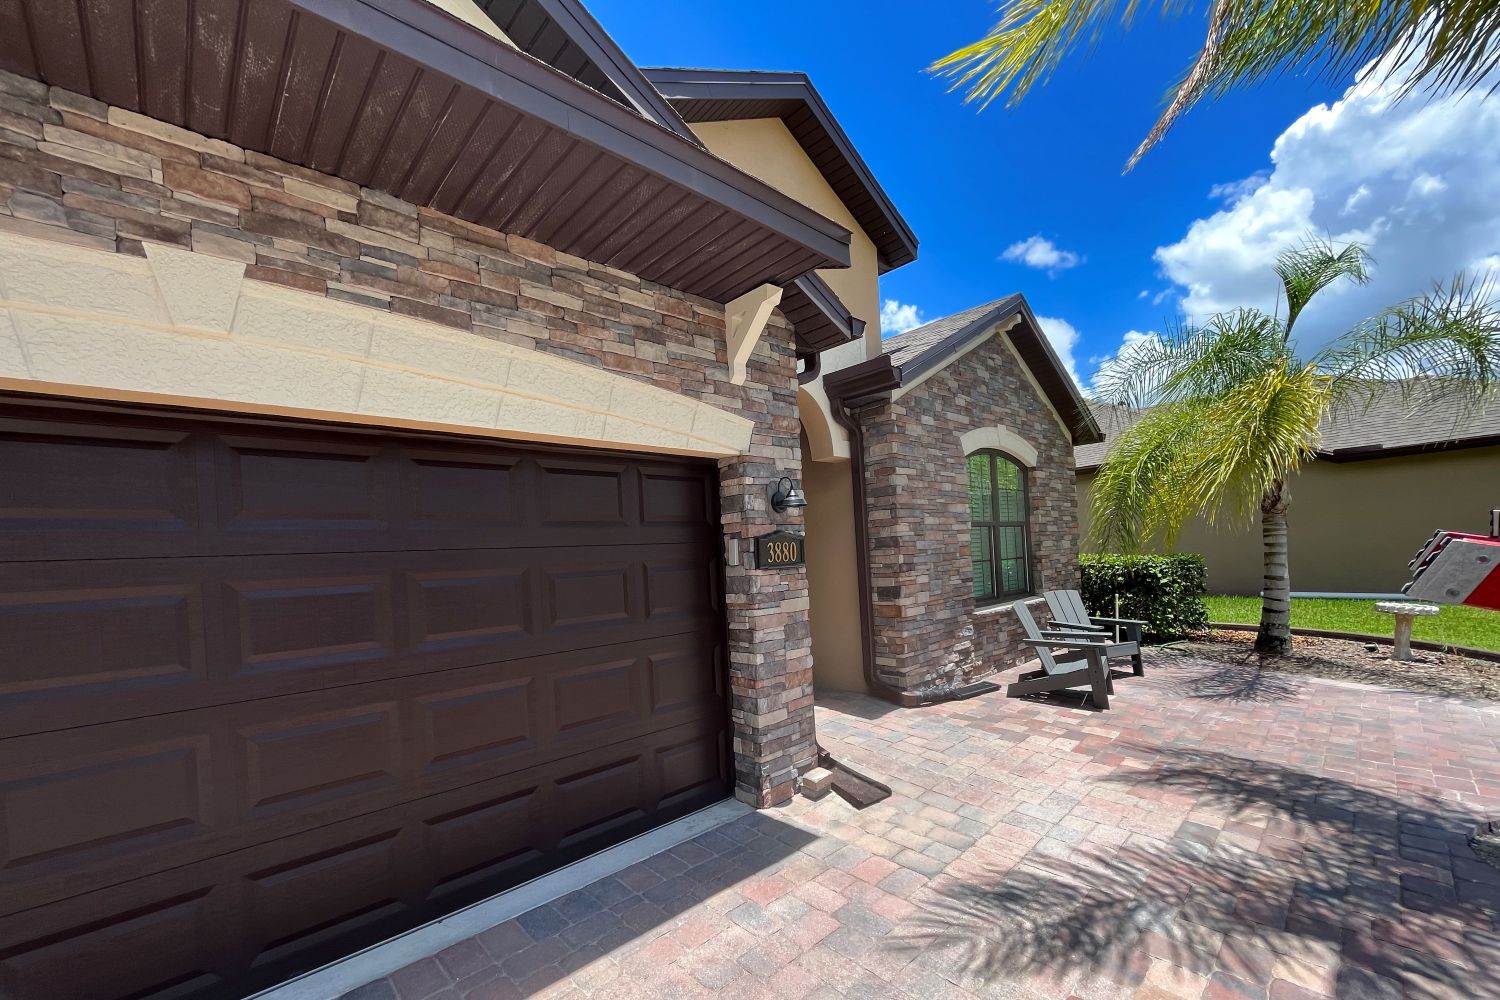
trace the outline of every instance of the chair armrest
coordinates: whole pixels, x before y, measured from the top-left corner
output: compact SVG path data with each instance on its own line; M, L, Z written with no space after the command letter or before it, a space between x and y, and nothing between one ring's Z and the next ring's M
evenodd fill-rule
M1021 643L1038 647L1062 647L1074 649L1107 649L1114 644L1107 642L1085 641L1081 639L1072 639L1048 638L1036 639L1022 638Z
M1095 625L1088 623L1074 622L1053 618L1048 620L1051 625L1065 627L1062 629L1054 629L1054 631L1061 630L1096 631L1107 631L1101 626Z
M1146 626L1148 622L1141 620L1105 617L1101 616L1091 616L1092 620L1098 622L1104 622L1112 624Z
M1108 635L1095 632L1083 632L1067 630L1040 630L1040 635L1044 638L1051 638L1076 639L1086 641L1109 641Z

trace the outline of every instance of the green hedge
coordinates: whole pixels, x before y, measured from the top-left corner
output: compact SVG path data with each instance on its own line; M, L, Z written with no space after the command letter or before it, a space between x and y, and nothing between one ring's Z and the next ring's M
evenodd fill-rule
M1091 614L1139 619L1148 622L1147 633L1156 638L1173 638L1205 629L1208 623L1207 609L1203 599L1206 588L1204 558L1195 554L1145 555L1083 554L1080 558L1082 573L1082 598Z

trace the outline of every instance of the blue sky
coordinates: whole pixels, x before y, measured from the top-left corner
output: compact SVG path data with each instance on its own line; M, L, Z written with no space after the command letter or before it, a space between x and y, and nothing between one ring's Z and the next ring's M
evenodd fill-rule
M1393 105L1379 88L1344 94L1353 81L1294 75L1194 111L1129 175L1121 166L1153 121L1167 87L1186 64L1202 35L1201 15L1166 22L1145 18L1130 33L1112 32L1087 58L1074 58L1015 110L996 105L981 113L923 70L933 59L982 34L995 19L992 3L952 0L932 5L942 13L915 19L912 5L884 0L744 3L725 0L654 0L644 18L639 0L591 0L589 8L638 64L806 71L921 240L920 259L884 277L881 297L916 309L926 321L1014 291L1024 292L1086 384L1099 360L1119 350L1123 340L1160 330L1175 317L1240 304L1267 304L1266 264L1275 247L1310 230L1367 241L1388 266L1371 288L1349 295L1301 324L1322 340L1377 304L1417 292L1438 277L1500 259L1500 208L1474 205L1492 195L1500 206L1500 99L1488 101L1476 127L1472 98L1428 108L1419 100ZM1069 267L1035 267L1002 258L1008 247L1038 236L1060 251Z

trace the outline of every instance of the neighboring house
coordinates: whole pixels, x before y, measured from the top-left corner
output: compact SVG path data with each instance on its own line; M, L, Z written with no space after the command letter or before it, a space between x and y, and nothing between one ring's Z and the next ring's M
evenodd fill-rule
M16 0L0 13L0 841L0 989L9 999L239 996L376 942L732 795L760 807L786 802L817 758L814 686L868 688L909 705L1013 660L1006 602L1075 579L1070 450L1098 433L1024 303L1012 297L879 344L877 277L916 258L917 241L804 75L637 69L575 0L201 0L183 10L127 0ZM755 539L805 521L770 504L783 476L806 488L806 566L758 567ZM968 496L987 481L1000 486L972 516Z
M1376 386L1370 402L1343 407L1325 420L1319 454L1290 481L1290 574L1294 593L1392 594L1411 578L1407 563L1432 532L1440 528L1485 532L1490 510L1500 506L1500 404L1472 413L1451 402L1412 408L1395 383ZM1212 527L1200 519L1187 526L1174 548L1205 555L1209 593L1255 595L1260 592L1263 570L1259 518L1247 520L1225 519ZM1111 407L1095 406L1095 415L1110 440L1076 448L1080 518L1088 548L1091 485L1114 437L1129 423L1129 413Z
M1051 588L1078 586L1078 532L1072 463L1072 448L1102 438L1090 412L1022 297L1014 294L886 339L883 354L825 378L833 406L851 410L854 437L862 440L871 594L874 684L906 704L940 696L966 680L1001 669L1032 654L1019 643L1019 625L1009 606ZM817 608L818 582L814 577L813 600Z

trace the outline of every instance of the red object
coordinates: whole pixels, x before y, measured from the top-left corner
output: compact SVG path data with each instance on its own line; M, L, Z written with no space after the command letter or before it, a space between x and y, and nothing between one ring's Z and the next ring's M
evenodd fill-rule
M1500 537L1459 532L1438 531L1410 563L1414 571L1413 579L1402 590L1408 596L1444 604L1460 604L1500 611Z

